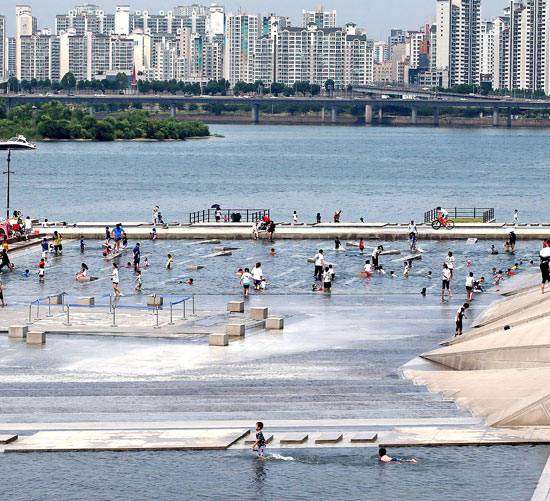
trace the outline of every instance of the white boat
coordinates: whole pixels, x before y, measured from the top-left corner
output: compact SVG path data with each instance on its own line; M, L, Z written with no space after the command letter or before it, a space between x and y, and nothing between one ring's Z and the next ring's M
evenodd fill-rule
M26 138L22 135L16 136L18 137L13 137L6 141L0 141L0 150L6 150L10 149L13 150L32 149L36 149L36 145L28 142Z

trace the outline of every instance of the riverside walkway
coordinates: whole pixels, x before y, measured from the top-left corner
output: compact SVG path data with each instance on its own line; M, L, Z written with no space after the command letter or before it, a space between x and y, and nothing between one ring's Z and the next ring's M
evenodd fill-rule
M286 223L277 223L274 239L333 239L337 237L344 240L359 239L357 238L388 240L408 239L408 223L389 223L381 222L349 223L336 223L304 224L293 225ZM442 229L434 230L429 225L417 224L419 238L426 240L452 240L474 238L482 240L507 240L510 231L515 231L518 240L550 239L550 223L521 223L517 229L510 223L457 223L453 230ZM158 239L182 240L189 239L216 240L233 240L253 239L252 223L207 223L189 224L169 223L168 228L156 227ZM72 224L42 228L40 232L50 237L56 230L65 238L80 238L81 235L89 239L104 239L106 226L112 229L118 222L80 222ZM153 227L149 222L121 222L129 239L151 239ZM260 239L268 238L266 232L260 232Z

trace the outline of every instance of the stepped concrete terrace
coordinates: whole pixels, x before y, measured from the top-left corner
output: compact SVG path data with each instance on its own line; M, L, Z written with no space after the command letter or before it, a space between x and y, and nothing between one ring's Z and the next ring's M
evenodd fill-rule
M388 240L408 239L407 223L388 223L384 222L354 223L337 223L299 224L294 226L289 223L277 223L274 239L333 239L337 236L341 239L354 239L358 238ZM453 230L442 229L434 230L428 225L417 225L420 239L439 240L449 240L475 238L485 240L507 240L509 231L515 230L518 240L550 239L550 223L522 223L516 230L512 224L500 223L457 223ZM183 224L172 222L167 229L157 226L158 239L217 239L224 240L252 238L252 223L215 223ZM80 222L72 224L42 228L41 231L50 237L54 231L60 232L64 238L78 238L82 235L89 239L104 239L106 226L113 227L117 222ZM152 239L152 224L145 222L124 222L120 222L130 239ZM267 238L266 232L261 232L260 238Z
M512 281L503 293L507 295L514 291L511 285L515 285L517 294L499 299L474 321L473 328L462 336L452 338L443 342L442 348L423 353L420 357L435 364L439 370L435 371L417 370L407 370L404 375L419 384L428 386L431 391L439 392L444 399L455 401L462 408L469 409L475 416L484 418L486 426L499 427L519 427L550 426L550 318L550 294L541 294L539 288L528 290L534 277L526 276Z

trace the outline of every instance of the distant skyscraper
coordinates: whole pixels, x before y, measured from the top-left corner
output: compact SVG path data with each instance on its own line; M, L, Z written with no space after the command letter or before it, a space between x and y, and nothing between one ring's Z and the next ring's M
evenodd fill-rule
M256 15L248 15L245 10L241 10L236 14L228 14L226 20L225 70L224 74L229 81L234 85L238 81L250 82L252 80L253 66L253 55L256 49L255 47L260 34L259 30L260 18Z
M16 77L21 81L21 43L20 38L23 36L29 36L34 34L37 29L37 22L36 18L32 16L32 10L30 6L26 5L18 5L16 8Z
M436 18L437 34L436 70L446 72L447 76L443 83L444 86L451 86L463 84L472 85L479 85L480 65L480 6L481 0L437 0L437 14Z
M336 10L330 11L324 11L322 5L313 11L303 10L302 13L302 27L307 27L310 23L316 24L320 28L336 28Z
M115 12L115 27L114 32L118 35L128 35L130 32L130 5L117 5Z
M37 80L42 80L49 79L56 82L60 79L59 70L60 60L59 62L60 54L59 37L46 33L37 32L33 35L20 37L21 53L20 68L21 80L30 80L34 78Z
M480 44L480 80L486 82L492 81L494 68L495 42L495 30L493 21L484 21L481 23Z
M6 77L8 78L12 76L15 76L16 72L16 37L7 37L5 46L6 56Z
M4 80L6 72L6 55L5 48L6 50L5 23L5 17L2 15L0 15L0 81Z

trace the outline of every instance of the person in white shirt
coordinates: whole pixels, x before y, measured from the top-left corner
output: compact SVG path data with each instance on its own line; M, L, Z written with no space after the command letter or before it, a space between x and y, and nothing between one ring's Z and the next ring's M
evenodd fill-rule
M452 252L449 251L447 256L445 259L445 263L450 271L451 279L453 276L453 272L455 265L455 259L452 253Z
M418 230L416 225L413 220L412 219L408 226L408 234L413 233L416 235L418 234Z
M324 258L323 251L322 249L315 255L314 260L314 264L315 268L314 273L314 278L317 280L321 280L325 263Z
M220 222L221 221L222 213L220 208L218 207L215 211L215 218L216 222Z
M331 290L332 278L332 274L328 266L326 266L323 275L323 287L325 292L330 292Z
M244 291L244 295L247 296L249 295L249 290L251 282L252 284L253 279L252 275L250 272L249 268L245 268L245 270L240 279L240 282L243 286Z
M470 272L468 277L466 279L465 284L467 295L467 301L470 302L472 301L473 297L474 280L474 276L473 272Z
M368 278L369 277L370 277L372 272L372 268L371 265L370 260L367 260L364 265L362 273L366 274Z
M24 222L26 239L28 240L32 232L32 222L29 216L27 216Z
M445 208L439 207L437 207L436 210L438 211L438 215L437 217L439 221L443 224L446 224L447 220L448 212Z
M258 261L255 266L251 271L252 277L254 281L254 289L256 290L260 290L263 274L260 261L259 263Z
M444 299L445 289L447 289L449 294L449 298L452 298L452 292L450 288L451 273L449 269L448 268L447 264L443 264L442 279L442 300Z
M294 225L298 223L298 216L297 211L294 211L293 214L293 225Z
M117 265L113 262L113 270L111 274L110 274L113 286L114 294L115 292L115 297L118 296L124 296L121 292L118 287L119 281L119 273Z

